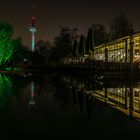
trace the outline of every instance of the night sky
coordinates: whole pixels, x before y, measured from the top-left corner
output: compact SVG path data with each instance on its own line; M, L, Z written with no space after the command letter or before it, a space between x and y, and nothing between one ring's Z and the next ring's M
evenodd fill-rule
M82 33L87 34L88 27L92 24L96 23L100 23L106 25L104 26L108 26L110 21L115 17L123 13L128 16L131 21L133 21L134 26L136 30L140 30L140 0L36 0L36 19L38 31L37 34L37 39L52 40L58 33L60 29L59 26L63 26L78 27L79 29L79 33ZM30 19L32 11L31 9L33 0L1 0L0 3L0 21L7 21L12 25L13 25L15 32L14 36L16 37L18 36L22 37L22 42L26 45L30 45L30 34L28 30L28 26L30 22Z

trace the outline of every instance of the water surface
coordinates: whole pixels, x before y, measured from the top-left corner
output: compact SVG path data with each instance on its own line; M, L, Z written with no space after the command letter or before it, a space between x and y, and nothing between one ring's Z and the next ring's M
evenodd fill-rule
M78 78L71 76L67 75L55 74L35 74L30 74L10 75L0 75L0 123L1 137L14 137L19 135L26 139L30 137L35 137L42 138L40 137L53 138L58 138L60 137L66 139L70 138L87 139L88 137L95 138L95 136L101 136L100 134L108 135L115 134L119 134L128 133L132 135L136 133L139 134L140 130L140 82L128 82L112 81L108 82L98 81L89 81L86 79Z

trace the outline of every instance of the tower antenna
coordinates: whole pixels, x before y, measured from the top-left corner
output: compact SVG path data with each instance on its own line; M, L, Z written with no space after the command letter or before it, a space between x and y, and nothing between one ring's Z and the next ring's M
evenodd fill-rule
M36 12L36 2L37 1L33 0L32 5L32 16L36 17L34 16L36 16L35 10Z

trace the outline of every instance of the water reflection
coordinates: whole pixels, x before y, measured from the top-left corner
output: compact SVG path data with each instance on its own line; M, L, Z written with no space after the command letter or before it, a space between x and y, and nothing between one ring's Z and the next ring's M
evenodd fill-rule
M43 97L49 98L53 98L53 100L59 104L60 109L65 111L68 110L74 110L78 112L85 113L87 117L90 121L94 116L97 110L99 112L99 105L94 105L96 104L95 99L101 102L105 105L109 105L109 106L122 112L133 118L140 119L140 83L136 83L112 82L108 83L100 81L90 81L85 79L81 79L70 76L58 75L42 75L29 77L29 78L24 76L19 78L20 77L12 76L14 77L6 76L1 74L0 77L0 111L7 111L12 107L11 98L14 96L19 97L16 99L22 100L22 98L26 98L24 96L28 96L28 99L27 103L30 114L32 117L35 113L35 111L38 107L38 102L40 103ZM24 95L21 98L20 94L24 91ZM30 93L27 95L25 94L26 92Z
M0 111L5 111L10 109L11 107L10 97L13 96L14 93L12 80L11 80L9 76L7 76L0 74Z
M93 99L96 99L126 114L131 117L138 119L140 119L140 86L139 84L127 83L129 84L123 83L121 84L116 82L113 85L111 81L109 84L108 82L106 86L102 84L97 82L96 83L91 81L90 82L72 79L73 78L66 78L65 76L64 81L68 84L69 84L72 89L73 93L72 92L74 99L73 97L74 103L78 102L76 100L76 98L78 98L80 107L80 111L82 109L84 104L84 99L86 103L86 105L88 118L90 119L92 114L92 105ZM74 94L77 93L77 95Z
M28 77L23 75L17 76L0 75L0 122L2 126L5 126L6 133L8 128L15 131L15 129L26 133L30 132L37 134L38 132L46 134L47 129L47 135L55 132L63 135L66 134L69 136L69 132L74 135L85 135L86 136L90 134L94 136L96 131L102 132L106 131L110 132L113 130L116 134L116 130L139 130L140 124L136 119L140 119L140 83L136 82L130 83L121 82L117 81L113 82L94 81L80 78L76 78L68 75L48 74L34 74ZM132 119L128 119L131 117Z
M9 75L0 74L0 113L2 112L6 112L10 111L11 108L12 110L12 100L17 99L15 100L20 100L21 98L21 91L27 86L29 81L27 79L25 83L24 78L20 78L16 76L12 75L13 76Z
M31 95L29 103L29 108L31 116L35 115L34 114L36 101L35 100L35 84L33 80L31 83Z

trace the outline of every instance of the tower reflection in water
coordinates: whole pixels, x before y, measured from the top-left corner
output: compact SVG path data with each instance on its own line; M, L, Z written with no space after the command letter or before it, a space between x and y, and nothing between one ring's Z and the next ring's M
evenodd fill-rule
M97 89L93 83L93 87L91 87L92 83L91 83L90 87L88 82L88 85L87 82L83 82L76 80L78 81L71 79L73 80L67 79L69 78L64 78L65 82L71 86L74 104L75 104L75 106L79 99L80 111L83 107L84 109L83 105L85 106L88 118L90 119L92 116L93 111L95 106L93 107L94 102L93 100L95 99L104 103L108 105L113 108L118 110L129 116L137 119L140 120L140 86L139 84L134 86L133 84L117 85L117 82L115 85L108 87L110 86L103 86L102 88L98 88L99 86L98 84ZM84 103L85 100L85 105ZM80 95L81 94L83 95Z
M36 101L35 103L35 84L33 80L31 83L31 95L29 103L29 108L31 116L35 115L34 114Z

